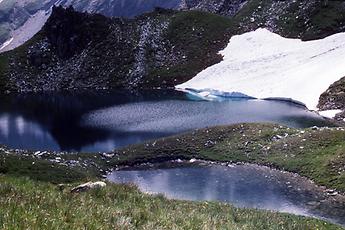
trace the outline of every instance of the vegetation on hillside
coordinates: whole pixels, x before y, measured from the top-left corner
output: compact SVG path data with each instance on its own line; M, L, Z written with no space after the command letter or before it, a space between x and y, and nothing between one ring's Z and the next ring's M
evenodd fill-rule
M235 15L233 20L236 25L239 25L237 33L241 33L250 31L260 27L265 27L285 37L296 38L300 38L303 40L311 40L323 38L330 35L345 31L345 6L344 1L339 0L331 1L318 0L306 1L286 1L264 0L252 0L247 2L241 10Z
M8 59L7 71L5 75L7 87L13 90L52 90L86 88L138 88L173 87L188 80L207 67L220 62L223 58L217 53L226 46L232 35L254 30L260 27L265 27L284 36L307 40L321 38L345 30L345 4L341 1L331 1L327 4L320 0L308 1L274 1L250 0L232 17L225 17L205 12L191 11L178 11L158 9L154 12L142 15L133 19L108 19L103 16L76 12L71 9L54 8L52 15L40 33L39 40L37 35L25 45L16 50L7 53Z
M231 35L232 21L228 18L204 12L191 11L189 12L179 12L173 16L164 37L174 48L178 52L183 53L182 60L175 65L156 68L152 69L150 73L144 78L145 87L150 87L173 86L184 82L188 80L207 67L219 62L223 59L217 52L225 47Z

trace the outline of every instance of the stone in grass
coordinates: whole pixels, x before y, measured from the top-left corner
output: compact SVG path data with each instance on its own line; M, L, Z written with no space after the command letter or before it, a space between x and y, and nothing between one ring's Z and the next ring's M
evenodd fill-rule
M106 187L106 183L101 181L96 181L98 182L88 182L84 184L82 184L76 187L71 190L71 193L77 193L87 191L87 190L101 188Z

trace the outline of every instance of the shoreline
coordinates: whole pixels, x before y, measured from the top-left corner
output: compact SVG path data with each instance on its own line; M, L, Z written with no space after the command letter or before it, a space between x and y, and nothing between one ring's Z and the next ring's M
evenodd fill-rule
M127 146L121 149L114 150L110 152L87 153L81 152L45 151L47 150L39 151L10 148L4 145L0 145L0 157L5 153L17 157L29 157L34 163L34 160L41 160L46 161L52 164L56 164L67 167L71 169L80 167L87 170L91 168L91 170L96 172L98 178L104 178L111 172L119 170L131 170L139 168L153 169L163 165L168 168L181 165L182 164L199 164L197 163L215 165L253 165L261 167L265 167L271 170L275 170L297 176L307 179L326 190L333 190L340 195L345 196L345 191L338 190L318 183L308 176L278 166L272 162L263 162L232 160L214 160L199 156L180 153L175 155L161 155L155 156L153 155L149 158L144 158L139 155L135 156L132 160L120 160L119 154L122 158L125 154L125 151L132 147L143 146L150 146L151 143L168 139L173 139L180 136L189 135L199 131L211 129L213 128L211 127L187 132L171 136L160 138L156 140L151 140L141 143ZM308 130L326 130L345 131L342 127L313 127ZM238 124L226 126L212 127L217 128L247 125L264 125L283 128L281 125L248 123L249 124ZM306 129L297 129L304 133ZM123 152L122 154L118 153Z
M68 183L78 183L88 181L92 179L106 179L107 175L116 170L144 169L162 167L180 167L186 164L202 164L226 166L239 165L247 165L285 174L292 182L294 178L300 178L315 185L325 198L322 202L328 203L314 203L310 206L321 207L335 207L345 203L345 190L342 190L341 181L339 185L321 181L328 180L332 181L332 176L326 176L319 178L302 171L304 167L293 170L286 163L282 164L270 157L270 149L274 149L274 145L282 141L286 142L290 139L300 141L304 140L307 136L320 135L325 133L341 135L339 138L345 135L345 128L338 127L334 128L298 129L289 128L278 125L266 124L239 124L235 125L207 128L194 131L126 147L112 152L102 153L75 153L47 151L34 151L11 149L0 145L0 172L5 175L19 177L28 177L35 180L48 182L53 184ZM259 154L260 158L247 158L255 148L250 151L241 147L249 148L252 143L248 143L247 138L262 146L260 151L254 154ZM218 151L224 153L222 145L224 144L230 143L234 145L225 148L232 154L222 156L218 155ZM24 166L24 170L20 168L14 168L6 173L6 167L14 167ZM301 159L295 162L305 163ZM231 138L231 142L227 142L227 138ZM261 151L266 151L261 157ZM299 147L300 152L305 150ZM290 154L295 150L291 149Z
M111 175L119 171L126 171L167 170L177 168L187 168L200 167L204 168L213 167L221 167L228 168L244 167L249 169L253 168L268 175L273 181L288 181L289 185L289 189L286 194L287 197L294 197L294 194L308 193L313 197L309 202L305 201L301 207L305 210L305 214L299 214L292 212L261 208L258 209L261 210L272 211L282 213L286 213L305 216L328 221L345 227L345 222L336 218L333 213L339 213L338 216L343 216L342 211L343 213L344 208L338 208L341 207L345 207L345 195L334 191L323 186L320 186L310 179L299 175L299 174L281 170L266 166L255 164L240 162L235 163L227 162L219 162L200 160L199 159L183 160L178 159L178 160L153 164L149 164L145 163L131 167L123 166L118 168L107 175L106 179L112 183L119 184L111 180ZM235 205L228 201L216 200L211 201ZM149 194L157 194L154 192L140 189L140 191ZM167 196L168 199L175 200L186 200ZM197 200L196 201L202 202L206 200ZM251 207L241 207L244 208L253 208Z

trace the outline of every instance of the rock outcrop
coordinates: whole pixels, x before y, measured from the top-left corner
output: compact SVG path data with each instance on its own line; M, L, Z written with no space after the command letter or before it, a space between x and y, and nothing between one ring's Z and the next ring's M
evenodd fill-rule
M74 187L72 190L71 188L71 193L77 193L82 192L93 189L97 189L106 187L106 183L101 181L96 181L98 182L88 182L84 184L78 185L80 186Z
M122 17L131 18L147 12L153 11L154 7L159 7L172 9L178 7L180 0L147 0L143 1L139 0L132 0L128 1L118 0L47 0L44 1L38 0L7 1L0 2L0 52L10 50L22 44L32 36L39 31L42 26L51 12L51 8L53 5L66 7L73 6L76 10L80 12L99 13L108 17ZM7 46L1 49L2 45L12 37L15 39Z
M246 0L181 0L180 4L179 9L184 10L199 10L217 14L231 17L238 13L242 8L242 7L250 1Z
M128 89L139 88L170 87L189 79L204 68L221 60L218 51L226 45L230 36L230 20L219 16L198 12L181 12L158 9L152 13L143 15L135 19L109 18L96 14L79 13L70 8L54 7L52 15L43 28L36 36L23 46L13 51L0 55L0 64L5 65L0 74L0 81L7 85L1 90L8 89L18 91L53 90L89 88L95 89L106 88L124 88ZM203 50L198 46L203 45Z

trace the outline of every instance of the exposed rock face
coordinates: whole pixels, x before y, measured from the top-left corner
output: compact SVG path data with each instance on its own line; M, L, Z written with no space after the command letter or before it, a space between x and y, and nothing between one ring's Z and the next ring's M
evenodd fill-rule
M179 4L181 0L125 0L127 1L119 0L96 0L98 1L90 0L64 0L59 3L63 6L73 6L76 10L81 12L86 11L92 13L101 13L101 14L109 17L113 16L131 18L140 15L140 14L152 11L155 7L159 7L168 9L172 9L176 8Z
M2 2L0 0L0 52L6 51L14 48L22 44L31 37L25 36L27 35L32 36L40 30L50 13L52 5L60 5L66 7L73 6L76 10L81 12L98 13L110 17L133 17L152 10L156 7L168 8L171 9L176 8L179 4L181 0L125 0L127 1L119 0L49 0L32 0L10 1L6 0ZM16 37L8 46L1 50L1 48L5 41L12 37Z
M343 78L331 85L326 92L325 92L321 95L320 100L318 106L321 110L328 110L341 109L345 109L345 78Z
M180 4L179 9L186 10L200 10L226 16L234 16L247 2L248 4L248 0L182 0Z
M320 97L318 107L321 111L332 110L343 110L343 112L336 115L335 119L339 120L340 121L344 121L345 115L345 77L344 77L330 86L327 91L323 93Z
M53 46L57 53L58 57L65 59L69 58L79 53L86 48L89 44L91 42L97 43L102 41L110 32L110 27L111 23L110 19L100 15L79 14L75 13L74 9L70 7L65 10L65 9L59 7L55 7L54 12L47 22L44 28L45 33L51 45Z
M106 187L106 183L101 181L97 181L99 182L90 182L83 184L80 185L76 187L71 190L71 193L77 193L82 192L93 189L97 189Z
M221 17L198 12L190 13L180 13L173 11L158 9L154 12L132 19L124 19L118 18L110 19L100 15L75 12L72 8L64 9L60 7L55 7L51 16L43 28L32 40L22 47L2 56L8 64L6 73L0 75L0 81L5 76L8 88L18 91L71 89L88 88L134 88L171 87L192 77L194 73L219 60L218 50L225 46L230 36L226 32L229 27L229 20ZM177 72L181 65L192 66L182 73ZM200 49L199 44L208 44L204 49ZM197 65L189 65L194 61L198 61ZM202 32L208 35L202 38Z

